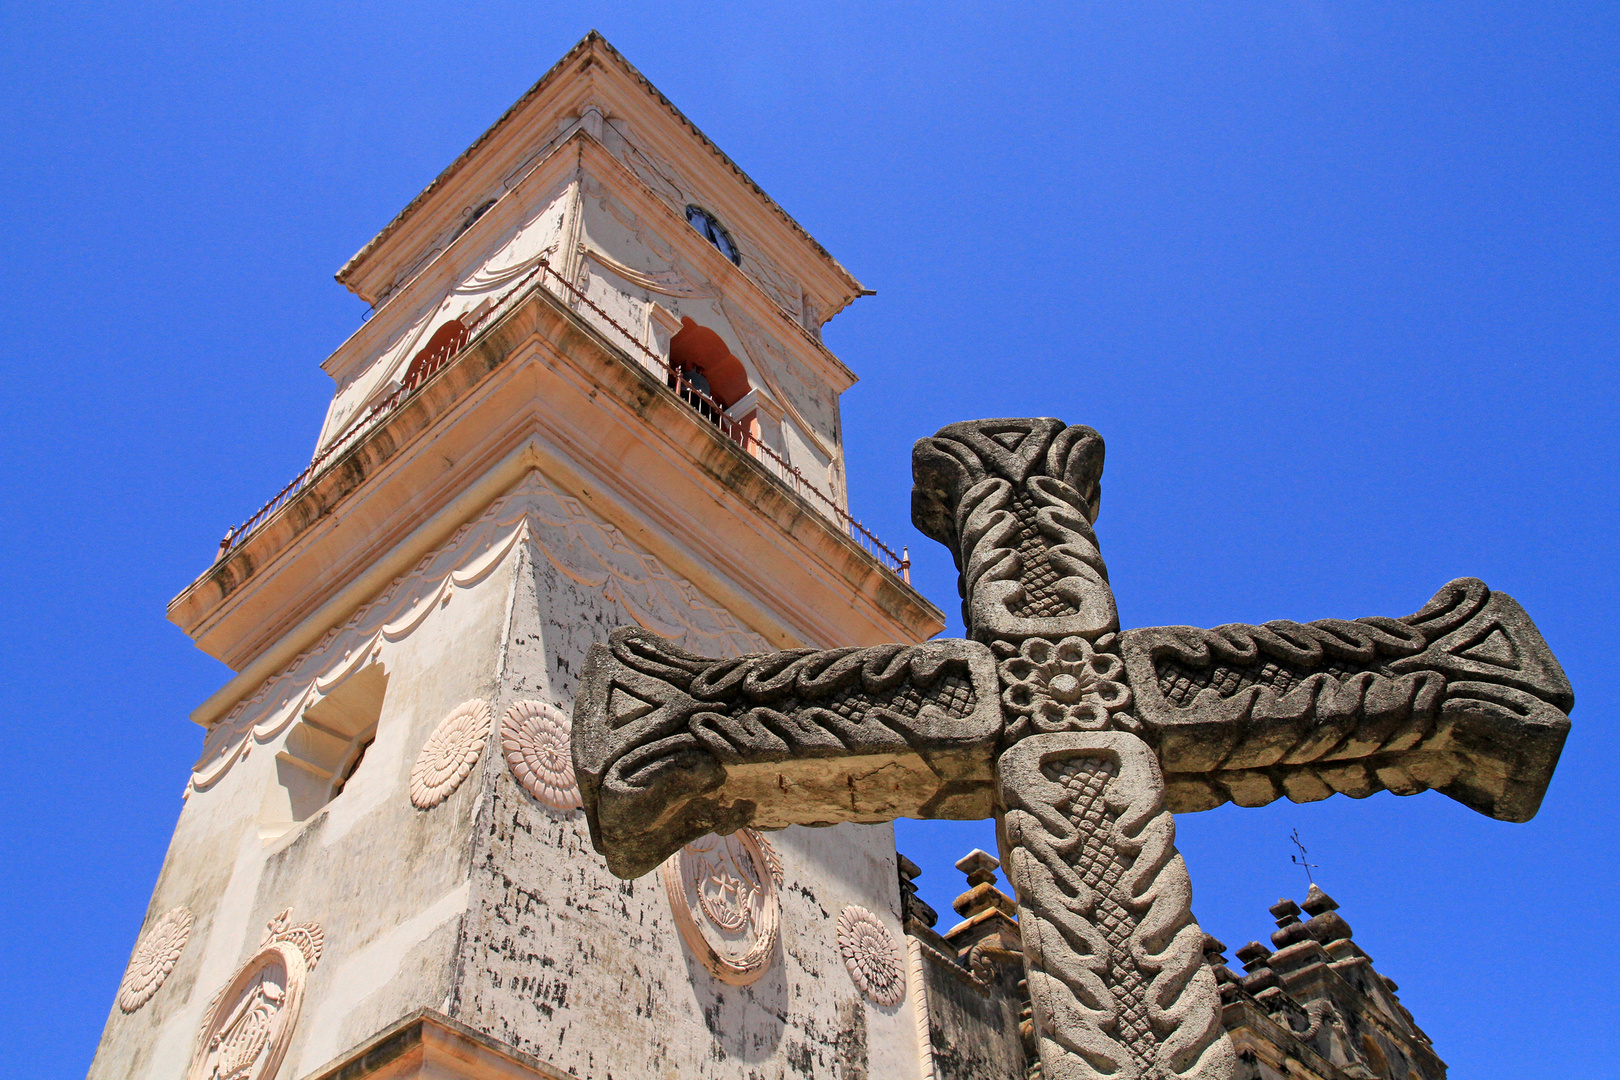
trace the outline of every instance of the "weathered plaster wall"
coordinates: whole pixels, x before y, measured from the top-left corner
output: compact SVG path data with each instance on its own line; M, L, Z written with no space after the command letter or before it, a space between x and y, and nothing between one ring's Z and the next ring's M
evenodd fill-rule
M1021 969L994 968L998 981L984 985L970 978L964 968L925 950L923 971L928 997L930 1029L937 1080L1025 1080L1026 1061L1018 1030L1019 1002L1015 985L1021 973Z
M910 1002L883 1009L862 998L845 970L836 938L836 920L846 904L859 904L879 913L900 941L893 833L887 825L786 830L770 837L784 863L780 952L763 978L743 988L717 981L687 949L677 931L663 886L656 873L630 883L613 878L590 846L582 813L556 811L531 798L505 768L491 766L488 811L481 816L462 969L450 1015L556 1067L584 1077L908 1077L919 1071ZM646 624L647 613L633 611L634 596L583 574L561 535L538 527L527 557L534 573L521 581L498 705L534 697L569 709L586 648L617 625ZM687 586L684 626L665 613L663 630L690 648L716 653L715 633L707 624L713 604Z
M894 845L887 825L788 830L771 837L783 863L781 944L767 974L743 989L718 983L683 944L657 876L627 883L612 878L590 846L582 814L552 810L531 798L515 780L500 748L500 719L512 701L535 698L569 709L587 649L620 625L640 625L713 656L759 650L765 643L724 609L535 472L530 474L449 541L244 702L209 733L147 920L180 904L197 919L176 968L149 1002L129 1015L113 1007L91 1077L183 1077L208 1004L259 945L267 920L290 907L294 923L318 923L326 937L280 1077L303 1076L418 1008L437 1009L580 1077L897 1077L917 1074L916 1034L909 1001L885 1009L867 1002L850 981L837 944L835 922L846 904L876 911L900 943ZM308 705L337 694L378 665L388 674L375 741L341 795L278 839L262 840L266 787L277 782L277 759ZM410 803L409 773L430 733L455 706L475 696L491 701L495 720L474 771L442 804L424 812Z
M355 632L369 617L362 611L348 634L338 634L296 661L236 723L240 738L211 784L190 792L149 909L147 923L176 905L189 906L196 920L175 969L146 1005L127 1015L114 1004L90 1076L171 1080L184 1075L204 1012L241 962L258 947L267 921L289 907L294 922L317 922L325 933L325 951L312 975L282 1076L300 1076L413 1008L442 1006L450 991L456 945L467 904L470 846L479 787L466 783L432 812L417 811L409 801L408 777L423 742L447 712L463 700L492 693L516 561L512 553L478 579L426 596L431 612L396 640L383 636L355 657ZM277 782L277 755L297 726L295 715L276 730L279 715L298 712L321 679L380 663L389 676L374 743L340 795L282 837L265 843L259 835L266 787ZM473 529L434 558L457 564L475 563L486 536ZM261 741L250 732L266 723L276 733Z

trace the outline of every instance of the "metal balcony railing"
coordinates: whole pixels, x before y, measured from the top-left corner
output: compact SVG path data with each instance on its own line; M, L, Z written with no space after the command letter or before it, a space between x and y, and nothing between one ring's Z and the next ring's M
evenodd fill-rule
M910 579L909 551L899 556L777 452L754 436L750 427L729 415L716 399L690 381L681 370L649 348L542 258L536 266L522 276L468 328L465 336L414 362L404 384L369 408L359 420L319 452L309 465L248 519L228 530L219 544L221 558L337 460L338 456L375 428L435 374L473 343L477 333L507 309L525 287L533 283L556 295L547 282L552 279L665 375L667 385L684 401L804 499L823 508L845 533L889 570L908 583Z

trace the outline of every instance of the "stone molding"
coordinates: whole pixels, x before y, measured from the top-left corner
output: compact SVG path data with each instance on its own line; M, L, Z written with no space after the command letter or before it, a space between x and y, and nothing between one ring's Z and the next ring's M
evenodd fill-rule
M411 573L396 579L383 593L295 659L211 728L186 792L208 790L252 747L275 739L309 707L371 662L384 662L388 647L407 638L436 610L492 574L520 542L530 543L538 554L579 584L599 588L627 614L627 621L663 635L731 653L758 651L765 643L728 613L574 498L562 494L533 470L478 518L462 526L449 541L422 558Z
M906 974L895 939L883 922L869 910L858 905L849 905L841 912L837 925L837 939L846 969L852 981L864 996L879 1006L892 1007L903 1001L906 991Z
M521 786L536 800L556 810L571 811L581 807L580 794L572 765L570 719L564 711L549 703L535 700L522 700L512 704L505 713L500 733L505 760Z
M198 1033L187 1080L273 1080L281 1066L299 1017L309 974L318 964L324 944L324 933L316 923L290 925L291 908L271 919L258 949L236 971L210 1002Z
M118 1007L126 1014L136 1011L154 995L172 971L187 943L193 922L193 915L189 908L182 905L168 910L158 917L138 942L122 980L117 996Z
M492 723L492 708L487 700L475 698L458 705L439 723L424 744L410 774L409 787L411 803L419 810L432 809L454 792L470 773L481 753Z
M499 1039L429 1009L419 1009L363 1041L351 1051L308 1074L305 1080L366 1080L373 1077L391 1080L444 1080L448 1077L465 1077L480 1080L572 1080L565 1073Z
M746 986L760 979L776 959L780 934L780 907L777 893L783 882L781 858L763 836L749 828L724 837L711 834L685 846L663 864L659 871L677 928L687 947L711 975L727 985Z

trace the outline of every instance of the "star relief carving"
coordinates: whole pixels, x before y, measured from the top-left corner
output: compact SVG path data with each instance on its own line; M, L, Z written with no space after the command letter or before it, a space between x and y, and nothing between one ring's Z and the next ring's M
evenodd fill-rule
M783 880L781 859L767 839L754 829L744 829L727 836L708 835L686 845L663 864L660 872L677 930L691 953L717 979L729 985L748 985L761 978L774 962L780 935L780 909L778 892Z

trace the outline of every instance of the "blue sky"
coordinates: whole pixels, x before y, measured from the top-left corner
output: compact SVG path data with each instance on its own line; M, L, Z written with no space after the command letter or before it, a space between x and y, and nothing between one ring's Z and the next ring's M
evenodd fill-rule
M893 546L911 545L921 590L953 609L950 560L907 521L910 442L948 422L989 415L1054 415L1097 427L1110 447L1098 531L1126 626L1409 614L1450 578L1474 574L1523 602L1564 664L1577 693L1573 732L1541 814L1526 826L1492 822L1436 794L1185 815L1179 828L1202 923L1234 948L1268 930L1267 905L1305 891L1287 836L1297 827L1327 890L1457 1076L1590 1077L1610 1069L1620 948L1601 908L1615 881L1616 508L1617 7L1599 3L1141 2L1067 5L423 5L7 5L0 9L0 283L7 392L0 399L0 640L5 666L0 755L9 764L0 845L0 1076L79 1076L86 1069L143 914L202 734L185 716L228 675L163 619L164 602L206 566L223 528L249 514L306 462L331 386L316 365L358 325L364 309L330 275L590 27L596 27L876 293L834 319L825 339L863 379L843 399L853 510ZM964 883L949 864L971 846L993 847L987 826L905 823L899 845L925 868L922 893L943 912Z

